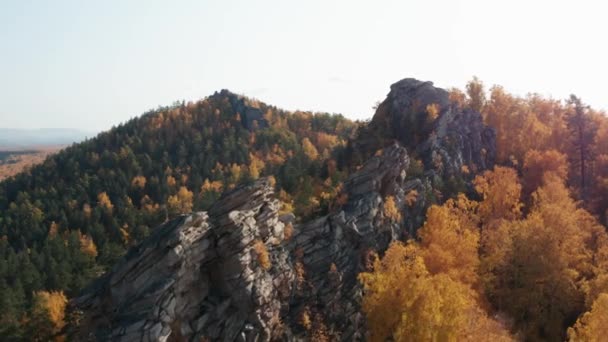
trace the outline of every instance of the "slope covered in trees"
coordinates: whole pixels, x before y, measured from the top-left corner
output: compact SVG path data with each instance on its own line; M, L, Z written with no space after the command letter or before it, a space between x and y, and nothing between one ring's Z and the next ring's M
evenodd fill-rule
M603 335L608 289L608 239L605 228L608 205L608 120L604 114L590 108L575 96L563 102L534 95L515 97L496 85L488 91L476 78L462 91L450 90L448 103L407 103L386 100L377 110L381 120L369 126L354 123L340 116L302 112L291 113L223 91L196 103L179 103L147 113L83 143L73 145L30 170L0 183L0 337L4 340L25 338L42 340L58 334L70 318L63 315L66 300L113 265L128 249L144 239L157 225L183 213L207 209L224 192L263 176L269 176L282 202L282 214L293 213L301 222L328 212L346 202L342 184L348 172L397 141L406 146L412 160L408 173L434 184L413 189L404 202L392 195L383 200L382 211L391 225L426 221L408 240L394 245L359 277L365 289L363 310L367 314L371 340L478 340L487 335L497 340L525 339L529 340L592 339ZM455 104L464 108L463 117L482 117L494 131L479 127L483 133L475 144L467 146L466 127L440 141L435 135L456 128L437 124ZM410 209L421 196L430 200L418 209L432 205L424 214ZM463 145L459 155L450 150L450 138ZM260 246L257 254L267 268L269 262ZM496 151L486 148L495 131ZM492 170L480 173L495 162L499 165ZM468 158L461 166L455 161L459 157Z
M608 239L605 226L606 214L605 167L608 119L603 113L592 110L574 96L563 103L533 95L522 98L508 94L500 87L493 87L487 98L482 83L475 79L467 85L467 94L452 89L450 99L480 111L488 124L496 129L498 166L477 176L474 181L476 193L469 194L470 200L463 194L440 205L431 206L426 214L426 222L408 243L396 242L374 264L373 269L359 275L365 290L363 307L368 319L371 340L382 341L388 338L400 341L439 340L458 340L597 341L604 340L608 319L606 308L608 268L606 262Z
M522 215L520 198L521 186L514 168L497 167L474 179L481 201L470 201L463 195L440 206L432 206L427 213L427 222L418 232L418 238L406 244L394 243L381 260L375 262L374 271L360 275L366 291L363 307L368 316L372 340L384 340L389 337L406 341L429 340L484 340L485 336L494 336L492 340L523 338L532 341L549 341L564 340L567 331L572 340L601 340L607 317L602 315L605 305L607 268L605 263L608 238L606 231L587 211L578 207L570 196L562 178L550 171L543 174L543 181L533 194L527 215Z
M608 119L605 113L591 108L583 103L581 99L573 95L565 101L544 98L536 94L530 94L524 97L513 96L499 86L493 86L487 94L484 85L477 78L467 85L465 94L455 89L451 91L452 99L465 105L477 108L482 113L485 122L496 130L497 144L497 163L517 168L519 174L524 173L526 177L536 177L536 183L539 179L538 167L561 167L563 173L567 173L567 185L576 199L584 201L584 207L598 217L602 223L606 224L608 204L608 189L606 185L608 178ZM526 175L525 169L530 167L532 162L537 169L533 175ZM523 183L528 196L533 185ZM565 158L566 163L562 160L554 160L559 157L555 152L561 153Z
M110 267L126 250L146 237L155 226L179 214L205 209L224 191L262 176L272 176L284 206L284 213L292 212L302 218L325 211L335 199L345 175L337 166L340 151L356 128L356 124L338 115L316 114L305 112L291 113L223 91L196 103L180 103L145 114L83 143L73 145L28 171L0 183L0 335L3 339L24 337L23 332L35 333L30 324L38 324L34 318L40 316L40 290L73 296L87 283Z

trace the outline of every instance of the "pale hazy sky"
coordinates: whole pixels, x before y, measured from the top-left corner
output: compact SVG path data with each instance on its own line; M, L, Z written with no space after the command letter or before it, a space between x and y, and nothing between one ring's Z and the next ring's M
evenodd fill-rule
M283 108L335 112L354 118L371 118L373 103L384 98L392 83L408 76L431 81L442 87L463 86L475 74L488 85L500 84L510 91L522 94L533 91L559 98L575 93L596 108L608 108L608 95L605 84L608 79L608 11L602 0L545 1L533 0L490 1L486 0L356 1L307 0L303 1L149 1L62 1L1 0L0 5L0 127L24 128L41 127L66 127L97 131L109 128L158 105L169 105L175 101L200 99L224 88L253 97Z

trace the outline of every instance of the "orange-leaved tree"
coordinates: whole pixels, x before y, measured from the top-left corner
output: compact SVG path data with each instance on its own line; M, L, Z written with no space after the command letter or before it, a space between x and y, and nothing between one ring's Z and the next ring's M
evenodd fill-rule
M399 341L443 341L476 340L508 341L512 340L507 331L498 323L489 318L477 303L476 294L469 286L453 279L446 273L431 274L426 267L420 248L413 243L405 244L396 241L390 246L382 260L375 260L373 272L361 273L359 277L364 287L363 309L368 319L370 341L384 341L388 339Z
M418 232L420 239L421 252L428 270L433 274L443 273L449 275L453 279L468 285L473 285L477 283L477 269L479 265L479 259L478 252L480 235L478 225L478 219L475 211L477 206L476 202L468 200L464 195L460 195L456 200L451 199L441 206L434 205L427 211L427 219L424 225Z

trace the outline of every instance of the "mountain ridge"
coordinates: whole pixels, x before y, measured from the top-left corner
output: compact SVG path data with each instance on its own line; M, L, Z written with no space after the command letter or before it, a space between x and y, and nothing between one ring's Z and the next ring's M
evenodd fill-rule
M1 338L6 339L48 339L47 333L24 323L19 317L37 315L32 311L40 293L58 293L73 298L83 286L108 269L132 246L142 241L160 224L183 213L207 209L223 193L243 183L249 183L260 177L272 175L286 212L295 212L300 219L329 209L347 172L337 168L343 146L358 125L340 116L321 113L299 112L293 113L230 93L218 93L196 102L184 102L145 113L81 143L71 145L37 165L0 183L0 280Z
M608 205L608 119L573 96L565 103L532 95L521 99L496 86L487 94L481 81L472 79L464 93L456 89L441 90L429 82L407 79L396 82L369 122L353 122L341 116L307 112L290 112L222 90L198 102L181 102L149 112L79 144L74 144L36 167L0 183L0 337L4 340L45 340L75 336L80 340L108 338L127 340L180 340L185 337L233 340L329 340L400 339L406 333L424 340L436 338L435 324L442 324L441 335L462 339L491 336L497 339L563 340L590 333L590 321L602 321L607 290L608 238L604 227ZM558 298L545 284L548 279L566 299Z
M78 324L71 327L78 339L91 338L119 340L169 340L173 338L248 341L259 340L301 340L310 337L301 321L304 314L333 340L365 340L366 328L360 308L362 290L356 275L368 269L370 252L382 254L391 242L411 238L424 219L424 213L430 204L440 201L435 194L440 191L450 194L439 180L444 176L459 179L467 189L474 173L492 167L493 135L486 133L480 114L463 110L449 104L446 91L434 91L427 103L443 105L431 122L422 122L432 128L422 144L428 146L417 153L445 156L442 165L426 161L420 174L411 174L409 152L403 145L403 135L387 136L372 147L367 146L360 150L367 160L345 180L338 198L344 199L326 215L318 215L299 223L279 215L280 201L275 199L268 179L257 180L253 185L239 188L223 196L206 212L199 212L168 223L159 230L171 232L168 238L153 236L131 251L128 257L71 303L72 310L82 314ZM412 117L428 116L426 108L410 110L422 92L436 89L431 84L410 79L402 81L400 89L393 88L368 126L376 129L386 113L409 123ZM175 242L180 239L190 241L186 232L199 232L192 247L183 247ZM351 141L350 148L370 139L365 130ZM167 286L144 288L140 285L166 282ZM287 237L285 226L294 224L294 235ZM107 311L102 303L113 303L114 311ZM187 288L179 287L182 279L190 279ZM475 170L472 174L462 172L463 165ZM445 141L458 141L448 151ZM485 148L490 152L482 156L473 155ZM150 257L158 253L169 253L164 256ZM398 105L386 107L394 99ZM161 261L150 264L148 258Z

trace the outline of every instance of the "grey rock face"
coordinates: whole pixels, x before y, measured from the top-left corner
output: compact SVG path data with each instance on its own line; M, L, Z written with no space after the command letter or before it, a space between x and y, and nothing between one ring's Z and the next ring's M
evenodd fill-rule
M169 222L157 229L154 234L134 249L108 273L93 284L71 303L72 312L81 312L79 324L73 327L73 338L80 340L146 341L165 341L180 338L191 341L209 340L238 341L299 340L307 336L300 323L301 314L305 310L323 318L326 326L341 340L363 339L363 320L359 309L360 289L356 277L364 268L364 254L371 250L383 251L392 240L403 237L405 231L402 224L385 220L382 205L386 194L395 194L398 203L405 188L404 176L409 160L405 149L397 144L385 149L385 154L373 158L348 180L347 185L349 200L341 211L295 227L295 233L288 242L284 238L284 224L279 218L279 205L267 180L261 180L248 187L238 189L224 196L207 212L194 213ZM256 243L262 242L269 255L271 265L267 270L260 264Z
M250 101L244 97L233 93L225 89L218 94L219 96L228 98L232 107L235 111L241 115L241 119L243 126L249 130L256 130L256 129L268 127L268 122L264 119L263 114L264 114L260 109L255 106L251 105Z
M452 177L472 177L475 171L493 167L494 149L494 132L484 126L478 113L461 109L449 103L447 93L428 82L406 79L393 85L387 98L380 106L373 120L352 144L365 154L365 163L345 181L346 204L328 215L295 226L293 236L286 240L285 226L294 222L295 216L288 214L279 215L280 206L268 181L264 179L226 194L207 212L194 213L171 221L156 229L153 235L129 252L122 261L70 303L71 317L70 336L75 340L151 341L297 341L313 339L312 330L324 330L331 340L356 341L365 339L365 321L360 308L362 290L356 276L369 267L370 255L384 252L392 241L413 236L417 228L422 225L426 208L436 199L432 198L443 180ZM411 124L419 124L422 112L416 108L432 104L439 106L439 116L431 122L424 121L421 130L411 134ZM396 221L384 212L388 196L392 197L403 218ZM409 175L411 160L406 147L425 163L417 175ZM463 172L463 165L472 168L470 176ZM264 264L265 254L271 265ZM312 321L311 328L304 317Z
M495 161L495 133L493 129L483 124L481 114L472 110L460 108L457 104L450 102L448 92L440 88L434 87L432 82L424 82L409 78L393 84L387 98L381 103L368 127L362 129L358 138L352 142L352 150L361 151L364 159L393 141L399 141L424 162L425 170L430 170L444 177L460 176L463 165L473 172L492 168ZM427 108L432 105L438 109L438 117L434 119L429 115Z
M332 339L347 341L364 340L365 324L360 310L361 290L357 278L358 273L365 270L367 257L370 252L383 252L392 241L403 238L408 232L402 222L394 222L385 216L383 205L387 196L394 196L398 207L404 207L408 184L405 180L405 171L409 165L409 158L405 149L397 143L384 149L382 156L373 157L345 183L349 200L342 209L330 215L299 226L298 233L290 243L291 249L300 251L300 257L296 256L296 262L300 262L306 274L305 286L292 300L291 312L299 312L305 308L318 312L329 329L333 332Z
M282 243L284 224L278 220L279 201L272 198L273 190L265 179L253 185L228 194L208 212L200 212L173 220L158 228L155 233L134 249L108 273L85 290L83 295L71 303L76 312L81 312L80 323L74 329L74 340L148 341L166 341L169 337L200 341L202 339L230 341L239 340L247 341L256 336L264 340L269 340L277 324L281 307L289 288L281 289L293 282L293 273L287 261L288 255ZM260 264L254 246L259 241L268 252L272 267L266 271Z

